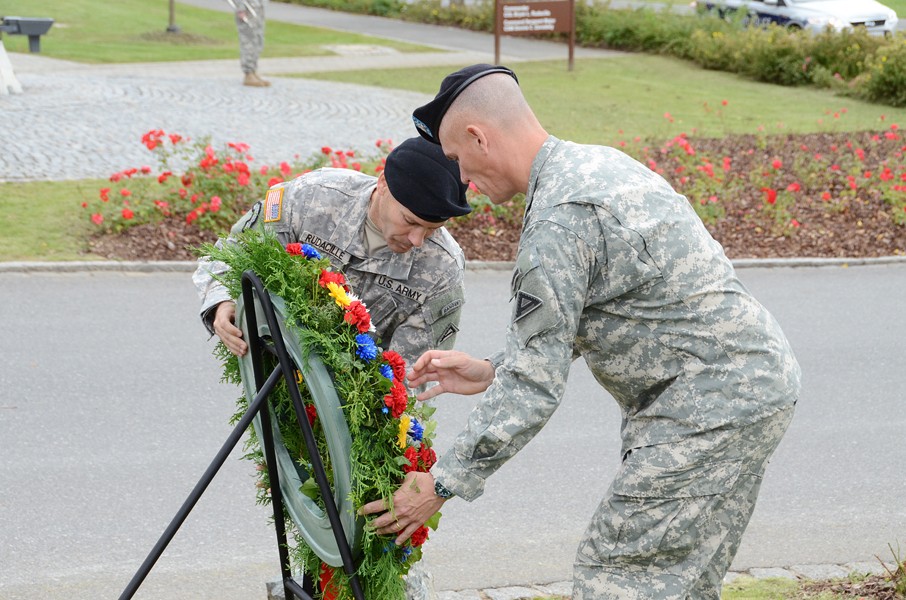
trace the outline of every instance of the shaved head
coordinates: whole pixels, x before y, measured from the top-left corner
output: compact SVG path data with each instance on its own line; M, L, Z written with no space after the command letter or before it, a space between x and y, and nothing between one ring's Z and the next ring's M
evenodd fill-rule
M525 99L517 81L508 72L487 74L469 84L454 100L442 118L437 137L446 156L458 162L462 179L472 183L495 203L507 201L516 194L527 190L533 159L548 136Z
M465 121L482 123L505 131L520 127L527 119L535 120L531 109L526 101L518 84L510 75L502 73L496 73L481 78L471 84L459 95L446 112L441 125L441 131L447 129L447 123L451 125Z

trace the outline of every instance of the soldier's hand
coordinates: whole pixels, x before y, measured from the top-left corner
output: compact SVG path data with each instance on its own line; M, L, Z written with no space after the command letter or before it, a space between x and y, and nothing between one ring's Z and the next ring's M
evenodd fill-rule
M402 545L420 527L438 511L446 500L436 495L434 491L434 477L429 473L413 471L407 474L403 482L393 496L393 511L388 511L383 500L379 500L366 504L358 511L361 515L382 513L369 524L379 535L396 535L395 544Z
M219 304L216 309L213 321L213 327L215 332L227 348L236 356L242 356L246 353L248 348L246 343L242 338L243 335L241 330L235 326L235 304L231 301L226 301Z
M414 388L434 380L439 383L417 395L419 400L427 400L445 392L469 395L484 392L495 377L494 369L490 362L474 358L462 352L452 351L430 350L422 355L414 364L408 376L409 385Z

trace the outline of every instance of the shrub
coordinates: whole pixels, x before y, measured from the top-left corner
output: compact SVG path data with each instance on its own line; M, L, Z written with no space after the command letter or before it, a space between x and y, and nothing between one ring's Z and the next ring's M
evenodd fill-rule
M771 25L765 29L755 28L747 30L746 41L740 49L740 59L737 64L741 74L758 81L790 86L806 84L810 81L803 46L803 36L808 35Z
M896 44L879 48L875 55L870 58L867 72L857 89L859 94L869 101L882 103L897 107L906 106L906 39Z
M738 37L732 34L728 36L724 31L714 30L710 31L700 29L693 32L690 40L688 56L684 56L705 69L733 72L737 70L736 64L740 53L738 47Z
M488 0L480 0L476 2L467 4L443 3L439 0L423 0L404 4L398 16L405 20L441 25L448 25L475 31L493 31L494 23L494 4Z
M886 44L884 38L869 35L865 29L839 32L827 31L820 34L807 36L803 49L810 67L822 67L832 73L839 74L844 80L851 80L865 70L867 61L878 49Z

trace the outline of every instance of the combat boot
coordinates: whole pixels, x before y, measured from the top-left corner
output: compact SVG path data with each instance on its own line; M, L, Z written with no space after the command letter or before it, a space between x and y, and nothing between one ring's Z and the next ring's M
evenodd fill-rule
M267 87L271 85L270 82L265 80L261 78L254 72L250 72L245 74L243 85L247 86L258 87Z

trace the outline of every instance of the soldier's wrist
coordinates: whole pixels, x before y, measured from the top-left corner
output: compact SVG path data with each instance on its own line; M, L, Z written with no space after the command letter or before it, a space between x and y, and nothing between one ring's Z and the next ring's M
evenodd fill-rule
M452 498L455 494L447 489L440 481L435 481L435 494L439 497L445 500Z

